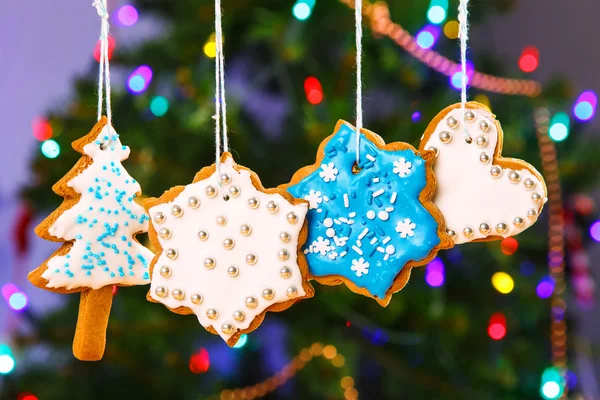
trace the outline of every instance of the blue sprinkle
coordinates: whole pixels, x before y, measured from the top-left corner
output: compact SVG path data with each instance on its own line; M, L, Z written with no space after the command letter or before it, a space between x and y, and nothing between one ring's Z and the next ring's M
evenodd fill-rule
M82 235L76 235L76 239L82 239Z
M105 166L102 167L103 170L107 170L107 167Z
M129 225L128 221L125 221L124 224L124 226L128 226Z
M113 273L110 274L111 277L115 277L115 274Z
M65 257L68 259L71 257L68 253Z
M145 272L143 276L144 281L145 280L148 280L149 279L149 275L148 272Z
M58 273L59 271L59 269L55 269L55 273Z
M122 236L121 239L122 241L126 241L126 239L127 241L126 236Z
M88 190L89 192L93 192L94 190L91 186Z

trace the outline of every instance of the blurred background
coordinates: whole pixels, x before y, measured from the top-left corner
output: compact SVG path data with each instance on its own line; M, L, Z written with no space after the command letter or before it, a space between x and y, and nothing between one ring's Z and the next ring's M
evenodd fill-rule
M517 237L496 242L462 245L443 253L426 267L415 269L408 286L384 309L373 300L350 293L345 287L317 287L316 297L278 314L269 314L264 324L232 349L200 326L194 316L180 316L145 300L146 287L122 288L115 291L105 358L97 363L80 363L70 353L80 296L63 296L34 288L25 277L58 247L35 237L32 229L62 201L50 189L80 158L69 143L89 132L96 118L99 18L90 1L3 1L0 16L0 86L3 153L0 159L0 291L0 400L99 399L237 399L262 397L269 399L600 399L600 312L597 289L600 224L598 217L599 118L595 116L600 89L599 2L595 0L470 0L469 97L490 107L502 124L505 136L504 155L528 160L546 175L551 199L537 224ZM231 144L237 161L258 173L266 187L286 183L297 168L313 162L319 142L331 133L338 118L353 122L355 79L354 15L346 0L223 0L228 114ZM109 0L111 31L110 45L114 125L133 153L124 166L141 183L145 196L157 196L174 185L190 183L196 171L213 162L214 62L214 2L207 0ZM389 141L406 141L416 146L428 122L444 107L459 101L460 72L448 59L458 61L457 0L396 0L374 3L365 0L364 85L365 126Z

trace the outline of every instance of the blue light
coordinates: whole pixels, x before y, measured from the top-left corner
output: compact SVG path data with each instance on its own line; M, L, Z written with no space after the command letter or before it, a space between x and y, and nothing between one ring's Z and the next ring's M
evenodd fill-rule
M462 72L460 71L456 71L451 77L450 82L452 86L456 89L460 90L462 85ZM466 81L468 87L469 79L468 74L467 73L467 77Z
M582 101L575 104L574 110L574 114L576 118L582 121L587 121L591 119L594 115L595 111L593 105L586 101Z
M427 17L431 23L435 24L439 24L443 22L446 18L446 11L442 6L436 5L428 9L427 16Z
M135 75L129 79L128 85L131 91L138 93L143 92L146 86L145 79L138 75Z
M59 144L55 141L51 139L44 141L41 145L41 151L44 156L48 158L53 159L57 157L60 153L60 148Z
M315 4L315 0L298 0L294 5L292 9L292 13L295 18L301 21L308 19L312 13L312 9Z
M10 373L14 370L15 365L15 361L13 357L12 356L8 354L3 354L5 355L0 355L0 374L5 375L6 375Z
M21 292L17 292L12 294L9 299L9 305L13 310L18 311L25 309L28 303L28 299L26 295L25 294Z
M428 31L422 30L424 31L419 32L416 39L417 43L420 47L424 49L428 49L432 47L435 43L435 39L432 33Z
M244 347L246 345L248 338L246 334L242 334L237 342L233 347L233 348L237 348L236 349Z

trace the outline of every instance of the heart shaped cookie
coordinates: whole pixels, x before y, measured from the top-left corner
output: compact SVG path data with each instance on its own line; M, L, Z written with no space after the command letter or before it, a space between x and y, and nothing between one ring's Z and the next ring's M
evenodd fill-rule
M437 190L433 200L444 216L448 232L457 244L473 241L494 240L516 235L535 223L547 198L547 189L542 176L534 167L522 160L502 157L503 132L500 124L488 108L478 102L468 102L464 118L460 104L455 104L446 108L437 115L428 126L421 140L420 150L430 149L437 152L434 168L437 182ZM470 144L465 131L471 139Z

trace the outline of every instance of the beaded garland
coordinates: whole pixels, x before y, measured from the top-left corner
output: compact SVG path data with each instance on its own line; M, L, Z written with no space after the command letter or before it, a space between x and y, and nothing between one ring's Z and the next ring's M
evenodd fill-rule
M135 240L135 233L148 231L148 218L142 206L136 203L135 199L141 192L140 185L124 169L120 162L128 158L130 151L129 147L122 145L116 132L102 119L97 126L101 127L97 136L83 147L84 157L89 157L91 162L65 183L69 188L80 196L70 208L62 211L47 229L49 236L72 242L67 254L52 256L46 263L47 268L41 275L47 282L46 287L71 289L82 288L98 289L112 284L133 285L148 284L150 280L148 266L154 254Z
M174 187L158 199L147 199L144 203L151 216L150 239L159 252L152 263L152 281L148 299L162 303L174 312L184 314L196 313L199 322L210 332L218 334L232 347L242 334L254 330L262 321L265 311L282 311L299 299L313 296L313 289L307 282L307 268L304 256L298 253L298 247L306 238L304 222L308 207L306 202L295 200L283 190L262 188L257 176L249 170L235 164L229 153L225 153L218 169L213 165L199 172L191 185Z
M420 149L434 149L437 155L434 166L437 183L437 190L433 200L442 212L446 221L448 232L457 244L473 241L500 239L518 234L535 223L547 199L547 190L542 176L534 167L522 160L501 157L503 133L500 125L488 108L476 102L469 102L463 119L460 103L450 106L438 114L429 125L421 142ZM471 139L471 144L466 139L465 131Z
M375 297L381 305L387 305L393 292L401 289L408 279L411 267L424 264L434 257L438 249L452 247L444 231L443 221L437 221L433 214L440 214L429 200L434 182L431 169L432 152L419 153L409 145L400 143L378 146L375 142L384 143L374 133L365 130L361 131L360 146L361 161L358 172L352 170L356 160L356 132L350 124L340 121L337 125L334 134L325 140L319 149L318 168L306 167L299 171L286 187L293 196L307 200L310 208L308 213L309 231L308 238L303 250L307 257L311 276L324 284L340 283L339 277L355 292ZM397 287L393 287L399 276L401 282Z

